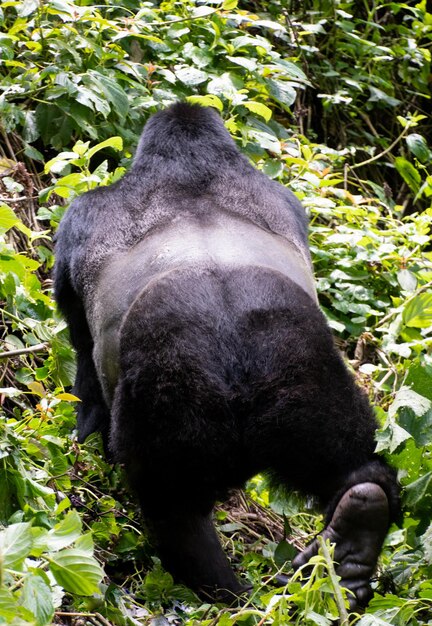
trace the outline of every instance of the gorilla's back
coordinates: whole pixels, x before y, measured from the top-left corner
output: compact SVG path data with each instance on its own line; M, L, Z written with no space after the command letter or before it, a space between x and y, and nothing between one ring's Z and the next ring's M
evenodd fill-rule
M159 296L165 307L173 306L181 299L183 304L178 309L178 315L183 316L187 310L193 318L200 306L200 298L192 293L194 285L201 283L204 290L210 290L203 299L204 303L209 303L220 295L220 286L226 291L232 290L235 283L233 270L241 268L257 279L245 290L236 285L233 292L230 305L235 310L237 316L261 306L272 309L280 295L274 291L260 304L266 291L260 278L263 274L252 270L266 270L288 278L300 287L316 302L316 293L310 267L294 244L283 237L274 234L249 221L230 215L221 215L205 221L181 215L169 224L153 229L138 243L127 251L114 253L105 263L101 271L97 289L94 295L94 307L89 313L89 321L95 345L94 352L95 363L103 384L106 398L110 404L118 373L118 349L120 332L131 309L151 293L153 302L147 306L155 311L154 295L164 286L165 294ZM205 277L212 273L217 282L210 287ZM212 302L215 310L224 309L223 297L221 301ZM208 319L209 311L200 311ZM188 321L193 327L193 319ZM290 287L285 283L285 290Z

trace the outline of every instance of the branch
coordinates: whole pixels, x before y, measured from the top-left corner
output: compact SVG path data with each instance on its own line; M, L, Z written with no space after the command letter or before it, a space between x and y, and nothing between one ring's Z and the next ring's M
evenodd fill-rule
M363 166L373 162L381 158L391 151L399 142L411 127L408 124L396 139L392 143L391 145L387 147L384 151L362 162L353 165L348 167L352 170Z
M26 354L40 352L45 351L49 348L47 343L41 343L26 348L9 351L0 353L0 359L5 359L14 357Z

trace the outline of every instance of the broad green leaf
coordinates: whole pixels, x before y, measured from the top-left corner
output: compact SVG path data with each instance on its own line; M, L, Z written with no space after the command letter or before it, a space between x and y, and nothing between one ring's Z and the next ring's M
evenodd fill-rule
M392 626L392 622L386 621L375 615L371 614L366 614L361 617L359 621L356 622L356 626Z
M413 507L421 501L422 501L426 494L431 492L432 484L432 472L430 471L408 485L405 486L406 498L406 503L407 507Z
M368 102L383 102L391 107L395 107L402 103L400 100L389 95L383 91L369 84L369 89L371 94Z
M398 272L397 277L399 283L404 291L410 292L414 292L417 287L417 279L415 275L407 269L403 269Z
M237 78L228 73L225 73L220 76L212 80L208 83L207 88L208 93L218 96L224 96L230 100L234 99L237 94L239 89L243 88L243 83Z
M262 148L271 152L275 154L281 154L281 148L279 140L273 135L269 133L252 129L248 131L249 137L257 142Z
M78 186L83 180L84 176L81 172L77 172L66 175L60 178L56 184L56 191L57 193L57 188L61 186L74 188Z
M422 543L425 555L425 558L429 565L432 565L432 523L431 523L422 537Z
M419 173L413 165L408 160L403 157L396 157L395 162L395 167L409 187L416 194L419 190L421 182L421 177Z
M87 532L78 538L75 543L75 548L84 552L92 556L94 551L94 544L92 534L91 532Z
M98 94L96 92L93 88L89 88L81 85L76 97L76 101L81 104L93 110L101 113L105 117L107 117L111 109L107 101Z
M15 569L19 567L24 559L29 555L32 543L31 526L29 523L17 523L11 525L4 530L0 532L0 564L5 568Z
M66 591L80 595L88 596L99 591L98 586L105 574L97 561L86 552L82 550L71 549L69 550L64 550L54 555L51 555L49 561L50 565L50 569L57 583L63 587Z
M411 438L411 434L397 424L394 419L388 418L382 430L379 430L376 434L376 439L377 443L376 448L376 452L387 451L391 453L395 452L400 445L405 441Z
M408 387L402 387L396 394L395 399L389 409L388 413L390 418L394 418L401 407L408 407L414 412L417 417L421 417L423 415L431 408L432 404L428 398L420 395Z
M201 96L199 95L189 96L187 99L189 102L199 104L203 106L211 106L215 108L222 113L223 109L223 105L220 99L216 95L209 94Z
M5 232L20 222L19 218L16 215L12 208L11 208L5 204L0 204L0 230Z
M81 519L77 511L73 510L68 512L64 519L57 524L56 524L54 528L50 530L45 540L48 549L52 551L60 550L72 544L80 536L82 529L82 524Z
M61 173L70 162L77 159L77 155L74 151L69 153L63 153L63 156L59 155L50 160L45 164L44 168L44 172L47 173L52 172L57 174Z
M76 396L70 393L61 393L56 395L56 398L63 401L74 402L78 402L82 401Z
M324 616L313 610L309 609L305 613L305 620L309 623L315 624L318 626L332 626L332 620Z
M270 178L275 178L283 173L283 163L277 160L273 160L267 159L262 167L262 171Z
M286 563L291 562L291 561L297 553L297 549L291 544L285 540L281 540L277 546L274 553L274 561L278 567L282 567Z
M247 109L259 115L265 119L265 121L269 121L272 115L271 109L265 105L261 103L252 101L247 101L242 103Z
M16 600L12 594L6 589L0 589L0 615L3 619L10 620L16 616L17 607L16 606ZM9 622L5 622L6 624Z
M86 156L89 159L95 154L99 151L105 148L109 147L121 152L123 148L123 139L119 136L114 136L96 145L89 149Z
M112 105L117 115L123 120L124 120L129 111L129 100L127 94L122 88L120 82L115 80L115 79L95 71L90 71L89 74L91 77L93 83L101 90L105 97ZM161 41L157 38L151 38L157 42Z
M193 18L201 18L206 17L214 13L215 11L216 10L208 6L197 6L192 10L192 14L191 14Z
M421 293L411 299L407 304L403 310L402 316L404 324L409 327L420 328L427 328L432 326L432 293Z
M190 85L191 86L200 84L206 81L208 77L207 73L201 70L191 67L186 66L181 68L175 69L175 73L178 79L186 85Z
M285 81L274 79L267 79L266 81L268 85L270 94L276 102L278 102L284 109L288 110L292 106L295 101L296 97L296 91L290 83Z
M429 148L424 137L422 135L415 133L411 133L406 137L406 141L409 149L411 153L415 155L422 163L426 163L432 159L432 152Z
M252 72L256 70L257 66L257 60L253 58L249 58L237 56L227 56L228 59L232 62L246 69L250 72Z
M30 611L36 619L35 626L47 626L51 624L55 609L53 603L53 599L50 587L46 583L41 576L28 574L25 579L19 602L24 607Z

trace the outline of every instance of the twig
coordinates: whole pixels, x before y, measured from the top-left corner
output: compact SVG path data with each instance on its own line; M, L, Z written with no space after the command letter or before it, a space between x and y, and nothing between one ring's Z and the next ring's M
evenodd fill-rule
M54 616L63 617L84 617L88 618L94 624L96 620L104 626L112 626L112 623L110 622L98 612L94 613L84 612L74 612L56 611Z
M340 626L349 626L349 621L348 612L347 612L339 583L337 577L334 566L327 544L322 536L318 536L320 547L328 569L329 575L335 594L335 600L340 616Z
M46 351L48 347L48 343L41 343L26 348L15 350L0 353L0 359L5 359L31 353L38 352Z
M28 196L14 197L10 197L0 196L0 201L6 203L11 202L9 203L18 202L31 200L35 200L39 198L36 194L35 196Z
M358 168L371 163L381 158L391 151L399 142L408 131L410 127L406 126L397 138L382 152L362 162L349 166L351 170Z

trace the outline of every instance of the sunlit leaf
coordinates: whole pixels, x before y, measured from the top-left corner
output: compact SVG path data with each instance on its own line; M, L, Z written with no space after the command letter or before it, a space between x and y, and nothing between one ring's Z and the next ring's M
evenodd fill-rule
M2 531L0 531L0 560L2 567L14 569L19 567L25 557L27 557L30 551L32 543L32 539L29 523L12 524Z
M41 576L29 574L25 579L20 599L20 604L31 612L36 617L36 626L47 626L51 624L55 609L54 610L53 599L50 588Z
M74 549L64 550L50 557L50 569L58 584L71 593L86 596L91 595L98 591L98 586L102 579L104 574L102 569L95 559L86 552L81 550Z

